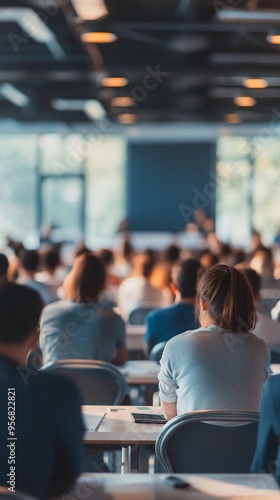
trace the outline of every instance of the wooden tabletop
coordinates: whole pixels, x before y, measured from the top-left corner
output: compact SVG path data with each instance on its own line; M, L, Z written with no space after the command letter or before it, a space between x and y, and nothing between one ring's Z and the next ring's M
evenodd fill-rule
M84 474L75 484L69 496L72 500L84 498L88 500L137 500L182 500L187 498L189 500L211 500L232 499L260 500L279 499L280 495L278 485L272 475L266 474L171 474L177 476L191 484L189 488L178 489L169 486L163 481L167 474L129 474L125 475L115 474Z
M97 431L87 431L84 438L85 444L119 444L123 445L142 444L154 444L160 431L164 425L160 424L136 424L131 417L131 412L140 413L158 413L162 414L162 408L159 406L154 407L150 406L145 409L140 410L141 407L129 406L112 406L110 407L93 405L95 406L82 406L83 414L86 414L87 422L90 422L90 415L102 412L106 413ZM88 428L91 426L88 423Z

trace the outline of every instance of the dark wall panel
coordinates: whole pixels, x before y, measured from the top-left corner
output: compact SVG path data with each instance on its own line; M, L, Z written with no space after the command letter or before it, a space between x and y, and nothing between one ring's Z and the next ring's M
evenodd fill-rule
M193 211L198 208L204 208L211 217L215 218L215 143L206 142L194 143L139 143L135 142L128 145L126 181L126 204L129 226L132 231L163 231L178 232L184 230L186 223L192 221Z

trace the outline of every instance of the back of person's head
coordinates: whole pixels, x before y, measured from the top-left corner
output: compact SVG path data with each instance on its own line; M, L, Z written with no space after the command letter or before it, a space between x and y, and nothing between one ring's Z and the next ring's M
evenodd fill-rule
M54 271L59 265L60 263L60 258L59 251L56 249L50 249L45 252L43 262L46 269Z
M148 279L151 275L154 267L154 263L152 259L146 254L137 254L133 259L133 268L132 275L135 276L143 276Z
M198 271L200 268L200 262L194 259L186 259L176 264L172 270L172 279L174 283L179 291L182 298L191 298L195 297L196 293L197 282L198 276Z
M259 298L259 296L261 285L261 278L259 274L253 269L249 268L244 268L243 271L245 274L251 286L255 300Z
M201 266L205 269L207 269L217 264L218 264L218 259L216 255L212 253L209 249L206 249L201 252L200 259Z
M180 255L180 249L177 245L171 244L163 251L163 260L169 262L174 262L174 263L179 259Z
M114 263L114 255L113 251L107 248L102 248L96 253L97 255L101 260L104 264L106 266L108 266Z
M75 259L74 264L72 269L66 278L63 285L66 298L67 298L76 302L98 302L99 293L105 288L106 274L104 264L99 258L92 253L84 253Z
M2 277L2 278L7 276L7 274L9 266L9 262L7 256L4 254L0 253L0 277Z
M0 287L0 343L7 344L23 344L30 334L38 327L39 321L43 307L42 301L38 293L34 290L26 286L8 282L1 286Z
M39 255L37 251L35 250L27 250L25 249L20 252L19 257L20 264L23 269L30 272L33 272L37 271L39 264Z
M256 312L254 303L254 299L251 287L244 273L232 267L220 264L212 267L205 271L200 277L198 281L197 290L198 296L206 302L209 315L216 325L226 330L231 330L232 332L249 331L254 328L256 321Z

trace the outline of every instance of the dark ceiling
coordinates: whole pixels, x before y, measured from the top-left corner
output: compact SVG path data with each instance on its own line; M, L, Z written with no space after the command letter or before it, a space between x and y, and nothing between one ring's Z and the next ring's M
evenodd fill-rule
M23 1L0 0L0 119L12 118L24 122L87 122L105 117L113 121L136 120L140 123L208 122L239 121L246 123L272 122L280 118L280 45L273 45L268 40L268 35L280 33L280 0L104 0L103 7L108 14L97 20L78 17L79 7L87 3L90 8L102 4L102 0L28 0ZM104 44L82 43L82 35L89 32L108 32L116 35L116 42ZM129 83L123 88L104 88L101 83L104 76L125 77ZM245 78L264 78L267 84L266 88L248 89L243 84ZM254 106L239 107L234 100L238 96L252 97L256 101ZM113 97L131 97L132 103L116 106ZM102 108L98 108L95 101L100 101Z

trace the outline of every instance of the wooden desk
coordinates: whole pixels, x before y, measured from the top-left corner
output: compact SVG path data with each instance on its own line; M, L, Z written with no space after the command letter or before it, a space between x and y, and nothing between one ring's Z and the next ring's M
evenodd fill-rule
M119 445L122 451L121 468L122 473L129 473L132 471L139 471L139 464L141 460L140 453L140 445L154 445L158 435L164 424L136 424L131 417L131 412L141 413L162 413L161 407L150 407L150 410L138 410L133 406L111 406L112 411L106 406L82 406L83 413L87 415L87 420L90 424L90 414L94 415L95 412L105 412L106 414L101 423L97 431L87 431L84 438L85 446L96 445Z
M82 406L82 412L87 414L87 417L90 421L90 414L94 414L96 412L106 412L105 418L102 421L100 426L97 431L87 431L84 438L85 444L118 444L122 445L145 444L154 444L160 431L163 426L162 424L136 424L132 419L131 412L142 413L162 413L162 409L160 406L156 407L149 406L150 410L138 410L133 406L111 406L112 411L106 406L92 406Z
M135 385L158 385L158 374L160 369L160 365L156 361L144 360L132 360L127 362L121 367L117 367L125 377L128 384Z
M143 342L145 331L145 326L143 325L134 325L126 324L126 346L129 352L130 351L142 351L143 349Z
M75 484L68 497L72 500L78 499L97 500L171 500L182 500L187 498L189 500L215 500L225 499L268 500L279 499L280 497L278 486L272 475L266 474L208 474L173 474L189 482L190 488L181 490L169 487L163 482L163 478L167 476L166 474L132 474L128 475L112 474L87 474L82 476Z

